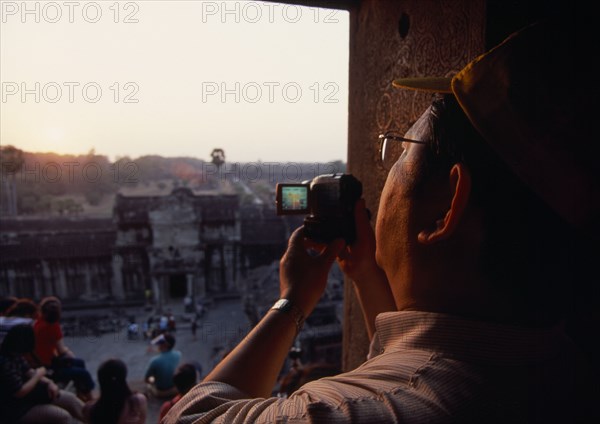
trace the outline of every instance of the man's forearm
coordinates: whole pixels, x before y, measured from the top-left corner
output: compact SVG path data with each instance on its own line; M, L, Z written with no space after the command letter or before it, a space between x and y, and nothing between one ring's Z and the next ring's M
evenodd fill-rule
M278 375L296 335L296 324L292 315L280 311L270 310L266 315L235 349L226 356L203 381L217 381L229 384L253 397L269 397L275 384Z
M294 306L286 311L271 309L261 321L239 345L221 361L219 365L206 377L205 381L217 381L229 384L252 397L269 397L279 373L303 319L311 313L319 301L326 286L328 273L335 258L344 246L343 239L337 239L323 248L319 255L308 254L304 236L304 227L299 227L290 237L287 250L280 262L280 297L288 300Z

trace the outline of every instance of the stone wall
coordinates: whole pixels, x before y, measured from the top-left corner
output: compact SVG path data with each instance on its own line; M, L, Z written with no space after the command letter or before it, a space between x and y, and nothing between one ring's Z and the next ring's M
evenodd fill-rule
M351 13L350 44L349 131L348 170L362 181L367 206L373 213L374 224L381 191L387 174L378 164L378 135L388 130L396 130L403 134L425 109L431 100L431 95L398 90L391 86L392 80L399 77L422 76L451 76L484 50L484 30L485 2L473 0L448 1L428 0L397 1L387 0L363 0ZM365 360L368 349L368 341L362 315L351 284L347 284L345 293L344 370L352 369Z

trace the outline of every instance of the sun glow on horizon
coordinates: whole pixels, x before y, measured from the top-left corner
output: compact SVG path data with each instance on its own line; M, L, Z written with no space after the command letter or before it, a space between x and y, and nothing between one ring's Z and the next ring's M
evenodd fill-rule
M55 152L59 154L86 154L91 149L110 158L158 155L165 157L192 157L209 161L212 148L223 147L229 160L238 162L291 160L309 162L346 161L347 140L349 16L347 12L287 5L243 1L227 2L230 13L220 10L222 2L177 2L155 1L121 2L118 17L113 2L97 3L102 10L101 18L82 15L82 8L76 10L70 23L68 10L62 10L62 20L53 24L54 9L63 7L62 2L32 2L40 8L40 21L36 23L30 13L23 22L20 9L4 15L0 31L0 73L2 77L2 102L0 110L0 145L12 145L28 152ZM19 8L21 2L3 2Z

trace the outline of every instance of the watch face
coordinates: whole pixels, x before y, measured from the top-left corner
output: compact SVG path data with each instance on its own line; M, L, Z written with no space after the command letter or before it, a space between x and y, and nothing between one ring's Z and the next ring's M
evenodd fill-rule
M275 309L279 309L283 311L287 311L289 308L290 303L288 300L284 299L281 299L277 301L273 307Z
M296 324L297 335L301 331L304 321L304 317L301 310L297 307L290 301L287 299L280 299L272 306L271 310L272 309L278 310L285 313L290 313L294 320Z

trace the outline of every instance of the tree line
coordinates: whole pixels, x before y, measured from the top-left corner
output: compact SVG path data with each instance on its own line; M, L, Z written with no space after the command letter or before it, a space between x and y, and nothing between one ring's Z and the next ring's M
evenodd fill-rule
M344 162L316 163L267 162L226 163L223 149L214 149L210 161L189 157L164 157L156 155L147 155L133 159L126 156L112 161L105 155L97 154L93 148L86 154L74 155L50 153L28 152L9 145L0 147L0 214L7 216L34 214L80 214L83 210L82 201L93 206L100 204L107 196L113 197L121 188L148 185L153 183L163 188L167 186L186 186L199 189L217 188L219 179L267 187L278 182L304 181L322 173L345 172Z

